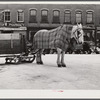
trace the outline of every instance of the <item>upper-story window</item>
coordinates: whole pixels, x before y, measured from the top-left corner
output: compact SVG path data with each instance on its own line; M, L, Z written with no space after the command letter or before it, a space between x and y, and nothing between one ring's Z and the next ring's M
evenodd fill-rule
M29 13L29 22L32 23L36 23L37 21L36 17L37 13L37 10L35 9L31 9Z
M24 22L24 11L22 10L18 10L17 13L17 22Z
M3 22L4 20L4 12L1 8L0 10L0 22Z
M10 22L11 20L11 15L10 10L4 10L4 22Z
M41 9L41 22L43 23L47 23L48 21L48 10L47 9L43 9L42 11Z
M82 23L82 11L76 11L76 23Z
M69 10L65 10L64 15L64 23L71 23L71 11Z
M60 23L60 11L58 10L53 10L53 23Z
M93 11L87 11L86 14L86 23L93 23Z

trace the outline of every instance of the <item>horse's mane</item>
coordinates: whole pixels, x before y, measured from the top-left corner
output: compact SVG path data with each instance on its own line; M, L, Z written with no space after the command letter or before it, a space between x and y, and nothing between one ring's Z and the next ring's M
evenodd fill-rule
M72 34L72 32L76 29L72 27L76 27L76 25L72 26L74 25L70 25L62 24L61 25L53 29L47 30L48 29L43 29L39 31L47 31L51 33L58 31L58 33L61 29L64 33L65 31L69 36L70 34L69 38Z
M53 29L47 31L52 32L59 31L61 28L61 24L60 26Z

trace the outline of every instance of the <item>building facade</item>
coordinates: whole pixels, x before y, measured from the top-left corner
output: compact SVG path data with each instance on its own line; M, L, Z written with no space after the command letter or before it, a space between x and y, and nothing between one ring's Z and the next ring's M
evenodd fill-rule
M73 25L78 23L82 23L83 25L89 27L87 26L93 27L98 26L99 28L100 24L100 5L98 4L0 4L0 25L1 27L5 26L12 27L26 27L27 29L27 37L28 41L32 41L34 35L38 30L43 29L51 29L57 27L61 24L69 24ZM86 30L86 35L88 35L92 40L92 35L94 38L94 32L92 31L91 30L88 34ZM99 38L99 35L98 36Z

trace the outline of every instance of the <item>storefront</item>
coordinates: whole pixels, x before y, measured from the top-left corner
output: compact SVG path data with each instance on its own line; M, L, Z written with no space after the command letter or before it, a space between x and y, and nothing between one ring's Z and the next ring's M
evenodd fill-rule
M0 27L0 54L7 54L14 53L18 53L22 51L24 51L25 47L24 46L26 45L24 45L26 41L27 33L26 35L27 28L25 27L11 26L2 26L4 27Z

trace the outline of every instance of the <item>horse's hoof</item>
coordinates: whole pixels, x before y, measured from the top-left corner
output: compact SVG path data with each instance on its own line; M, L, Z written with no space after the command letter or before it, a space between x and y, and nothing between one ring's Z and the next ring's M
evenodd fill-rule
M37 64L43 64L43 62L37 62Z
M66 67L66 65L64 64L62 64L62 67Z
M40 64L43 64L43 62L40 62Z
M58 67L61 67L61 64L58 64Z
M40 64L40 62L37 62L35 63Z

